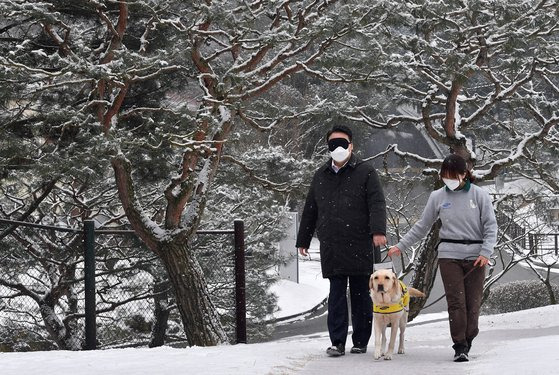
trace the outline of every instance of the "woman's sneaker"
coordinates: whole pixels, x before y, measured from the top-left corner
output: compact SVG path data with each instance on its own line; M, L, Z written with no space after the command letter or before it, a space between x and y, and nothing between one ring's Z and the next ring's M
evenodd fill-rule
M328 356L334 357L341 356L345 354L345 346L342 344L337 344L339 345L334 345L328 348L327 348L326 352Z
M454 362L465 362L469 361L468 352L469 348L467 346L459 344L456 344L452 347L455 349Z
M470 355L469 354L470 350L471 350L473 339L467 339L467 343L466 354Z
M469 361L469 358L467 353L456 353L454 357L454 362L465 362Z

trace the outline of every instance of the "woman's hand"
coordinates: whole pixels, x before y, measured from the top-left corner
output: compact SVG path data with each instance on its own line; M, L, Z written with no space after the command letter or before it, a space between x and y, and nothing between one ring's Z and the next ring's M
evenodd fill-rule
M394 246L393 246L389 249L388 254L388 256L392 258L394 256L399 256L401 255L401 251L398 247Z
M479 267L482 267L488 264L489 263L489 259L485 257L480 255L476 260L474 263L474 267L478 265L479 263Z

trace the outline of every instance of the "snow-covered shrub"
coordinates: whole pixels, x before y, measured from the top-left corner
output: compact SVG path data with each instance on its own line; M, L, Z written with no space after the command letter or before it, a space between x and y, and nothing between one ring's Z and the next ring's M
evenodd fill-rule
M492 288L489 296L482 306L482 314L494 314L511 312L545 306L550 304L550 299L549 294L544 284L537 280L523 280L521 281L514 281L501 284ZM553 291L556 296L559 295L559 285L553 284Z
M41 332L35 332L34 327L28 325L24 323L15 321L10 319L2 319L0 322L0 352L18 352L55 350L59 347L50 340L46 339L41 334Z
M146 319L143 315L139 314L133 314L135 315L129 316L126 320L126 325L133 330L138 332L141 333L147 333L151 332L152 327L152 323L146 320Z

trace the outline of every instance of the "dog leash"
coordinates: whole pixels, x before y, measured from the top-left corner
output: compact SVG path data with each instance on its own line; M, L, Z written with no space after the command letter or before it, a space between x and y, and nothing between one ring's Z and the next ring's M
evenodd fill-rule
M422 307L422 309L428 308L429 307L433 305L439 301L444 297L446 296L446 292L439 297L439 298L427 305ZM477 268L475 267L466 273L462 279L463 280Z
M375 246L374 248L374 252L378 252L378 256L379 262L373 261L373 272L382 269L389 269L393 271L394 273L396 272L393 263L391 258L387 263L386 259L388 258L388 253L386 253L386 256L382 259L380 259L381 252L380 247L381 246ZM385 246L385 250L388 250L389 248L386 244ZM376 260L377 259L376 255L373 256L374 260Z
M422 309L428 308L429 307L433 305L439 301L444 297L446 296L446 291L444 294L439 297L439 298L427 305L422 307ZM476 270L477 266L476 266L466 273L462 279L463 281L468 276L475 270ZM494 266L495 264L496 263L492 263L493 259L489 259L488 265ZM472 257L466 257L468 258L464 258L464 260L466 260Z
M422 309L428 308L429 307L440 301L440 300L446 296L446 292L434 301L427 305L422 307ZM474 267L463 276L462 280L466 279L477 267ZM493 266L495 265L495 260L490 258L488 262L488 265ZM381 264L385 263L386 259L389 258L388 251L385 256L381 261ZM468 260L470 258L476 258L477 260L477 257L472 256L464 258L464 260ZM394 271L393 263L389 262L393 271ZM384 249L388 250L389 248L386 244ZM380 247L379 245L379 249L380 251Z

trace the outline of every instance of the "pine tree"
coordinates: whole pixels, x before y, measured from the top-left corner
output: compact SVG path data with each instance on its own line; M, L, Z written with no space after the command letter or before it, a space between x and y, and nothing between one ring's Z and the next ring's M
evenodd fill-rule
M1 94L3 110L1 117L6 142L20 151L12 155L5 154L4 173L15 173L20 167L44 179L51 177L53 170L62 175L102 175L109 164L114 172L116 190L129 223L148 248L162 260L170 279L189 345L214 345L227 340L192 243L208 201L208 195L233 129L268 129L303 114L257 99L296 73L315 74L311 67L341 58L344 40L371 27L367 22L370 6L322 1L248 3L241 1L186 3L173 1L103 2L53 1L11 1L0 4L0 13L11 21L2 25L1 33L5 35L0 60L0 79L7 84ZM345 72L333 71L329 76L336 77Z

